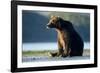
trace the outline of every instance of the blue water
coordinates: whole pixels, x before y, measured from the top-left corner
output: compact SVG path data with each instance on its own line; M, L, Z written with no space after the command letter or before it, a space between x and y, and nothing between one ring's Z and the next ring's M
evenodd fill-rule
M51 43L47 42L49 43L23 43L22 48L23 46L23 51L29 51L42 50L57 50L57 43ZM90 49L90 43L89 42L85 42L84 45L84 49Z

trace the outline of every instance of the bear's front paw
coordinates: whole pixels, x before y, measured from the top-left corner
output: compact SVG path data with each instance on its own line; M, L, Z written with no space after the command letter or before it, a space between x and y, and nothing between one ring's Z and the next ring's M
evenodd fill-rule
M61 57L65 57L64 58L69 56L66 54L62 54Z

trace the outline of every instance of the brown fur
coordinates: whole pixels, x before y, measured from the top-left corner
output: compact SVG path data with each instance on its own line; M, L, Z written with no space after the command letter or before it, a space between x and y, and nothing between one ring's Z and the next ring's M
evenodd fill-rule
M50 28L55 28L58 34L58 52L54 53L50 53L52 57L53 55L53 57L56 56L60 56L64 57L69 56L82 56L83 50L83 42L81 38L74 29L72 25L69 21L66 21L59 17L53 16L51 16L51 18L47 26Z

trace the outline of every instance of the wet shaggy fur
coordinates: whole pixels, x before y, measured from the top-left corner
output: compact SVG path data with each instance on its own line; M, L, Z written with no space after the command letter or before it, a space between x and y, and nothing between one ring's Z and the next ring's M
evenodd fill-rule
M58 40L58 52L52 53L49 54L54 57L57 56L65 57L70 56L82 56L83 52L83 48L84 46L83 41L79 35L75 30L71 22L65 20L60 17L56 16L51 16L51 18L48 24L47 25L48 28L55 28L58 34L58 38L57 36Z

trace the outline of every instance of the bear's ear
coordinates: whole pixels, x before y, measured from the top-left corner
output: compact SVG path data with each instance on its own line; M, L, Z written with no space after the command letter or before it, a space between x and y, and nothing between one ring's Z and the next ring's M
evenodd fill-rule
M57 16L58 21L60 18L60 16Z
M51 18L55 17L53 16L55 15L51 15Z
M56 16L59 18L60 18L60 16Z
M63 23L61 18L58 16L58 20L61 27L62 22Z

